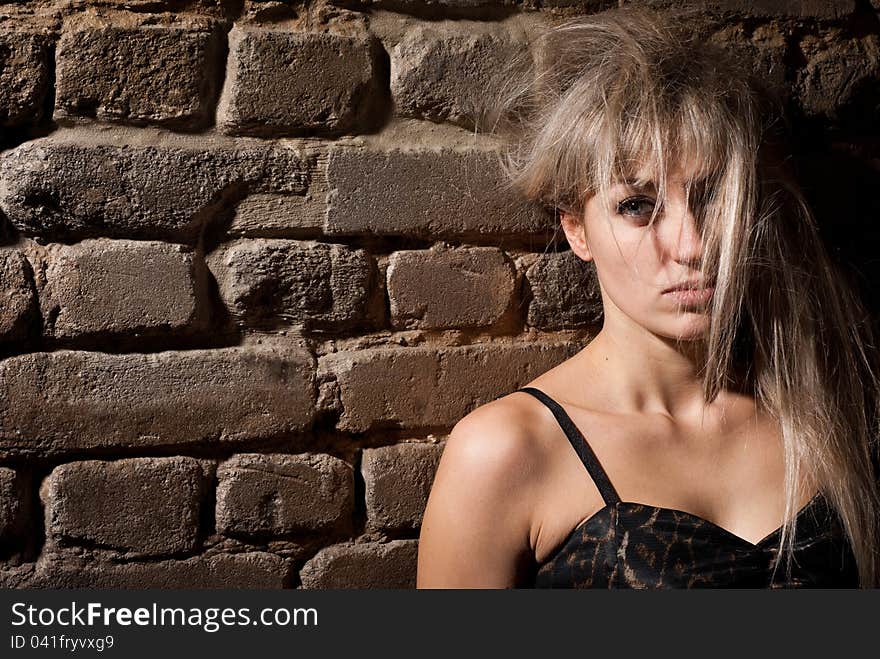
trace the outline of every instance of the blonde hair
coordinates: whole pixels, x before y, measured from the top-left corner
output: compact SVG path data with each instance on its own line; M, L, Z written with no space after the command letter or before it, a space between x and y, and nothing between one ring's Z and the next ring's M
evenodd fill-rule
M798 498L805 469L838 514L857 560L862 588L879 585L880 499L876 477L880 393L873 329L857 295L829 257L821 241L815 219L785 162L785 110L775 94L726 52L693 35L694 13L664 13L640 7L626 7L571 20L546 31L537 39L533 75L509 74L484 123L505 141L503 164L511 185L527 197L553 208L580 214L591 195L602 195L616 181L638 178L646 165L657 185L658 198L651 221L663 204L668 169L685 157L702 166L689 187L699 190L696 211L703 236L703 267L716 278L703 377L703 396L710 403L725 385L739 381L780 424L785 456L785 515L774 570L785 553L790 572ZM521 73L521 62L510 69Z

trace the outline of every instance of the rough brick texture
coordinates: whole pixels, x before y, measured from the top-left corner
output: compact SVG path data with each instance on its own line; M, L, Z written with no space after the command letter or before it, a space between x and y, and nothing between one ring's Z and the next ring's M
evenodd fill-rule
M487 108L486 101L491 98L495 75L524 50L525 45L510 38L502 32L477 34L445 33L419 27L411 31L391 51L391 91L397 113L406 116L421 117L436 121L447 121L470 128L476 126Z
M488 15L480 10L486 10L490 16L495 12L490 11L496 8L506 8L513 10L520 3L516 0L332 0L333 4L363 8L368 7L407 12L434 17L460 17L481 16ZM603 0L585 0L589 5Z
M222 463L217 470L218 485L217 489L216 524L218 532L226 534L265 537L312 531L322 532L350 526L354 505L354 489L353 470L349 464L330 455L305 453L299 455L265 454L239 454Z
M64 464L54 469L40 490L47 513L46 527L54 539L67 543L110 548L145 556L173 555L195 551L198 541L200 508L207 489L206 476L198 461L190 457L138 458L109 461L92 460Z
M542 232L552 227L552 220L543 210L518 200L510 193L504 191L496 154L489 151L426 150L382 151L339 148L330 152L328 164L328 181L331 191L325 231L332 234L368 233L436 238L444 236Z
M396 532L419 529L438 464L445 444L436 444L408 442L390 446L363 450L361 468L364 480L368 527L375 530Z
M298 232L305 233L309 230L318 230L323 227L326 210L326 192L313 194L311 185L309 193L303 195L257 194L250 195L243 199L236 206L232 222L228 230L229 236L260 237L267 237L287 235Z
M278 589L288 587L290 568L285 560L269 552L254 551L244 553L198 556L182 560L163 560L146 563L100 563L69 556L57 556L38 563L33 574L18 586L32 588L112 588L138 590L147 589Z
M735 11L757 17L795 17L829 19L840 19L852 14L856 7L856 0L705 0L706 6L712 9Z
M563 252L544 254L538 257L526 270L526 278L531 294L527 317L528 325L547 329L558 329L600 324L602 317L602 303L599 285L592 262L586 262L568 250Z
M311 423L314 411L313 359L309 353L293 346L256 345L247 347L148 354L114 354L66 350L17 356L0 361L0 456L31 453L54 454L95 449L215 443L226 444L277 436L301 430Z
M509 307L515 290L516 274L514 265L501 250L486 247L449 250L416 250L398 251L391 255L386 275L392 323L399 327L437 328L489 326L497 322Z
M319 368L323 373L336 379L343 410L337 428L350 432L363 432L372 428L393 425L404 428L413 428L451 425L474 408L515 389L571 356L581 347L574 342L556 344L532 343L474 345L456 347L378 348L334 353L321 358Z
M66 25L57 48L55 118L82 116L138 124L148 123L179 128L196 128L205 126L213 120L213 105L221 77L220 60L223 44L223 31L215 21L188 18L168 25L147 24L118 26L107 20L89 17L89 21L78 20Z
M303 193L308 185L311 160L294 148L273 147L258 143L217 138L171 137L145 129L134 136L122 129L97 132L83 129L69 129L22 145L5 154L0 161L0 207L15 227L25 234L53 238L116 237L155 238L194 242L202 225L229 199L248 191Z
M0 467L0 557L4 556L9 550L19 543L22 534L29 521L26 516L31 511L26 501L29 494L23 475L12 468Z
M0 293L2 301L0 308L0 341L11 341L25 338L36 309L36 302L31 274L31 268L21 251L11 248L0 248Z
M856 0L691 0L686 6L711 12L737 16L746 16L763 19L770 18L813 18L827 20L844 18L856 10ZM662 9L682 7L683 3L678 0L625 0L625 4L642 4ZM551 0L553 6L580 4L578 0Z
M838 34L831 38L806 35L800 45L801 51L807 62L799 72L797 83L801 105L808 114L835 118L853 102L859 102L859 95L864 94L869 103L880 95L880 85L877 81L880 70L880 38L876 33L854 38L844 38ZM872 112L868 106L863 111Z
M370 38L319 32L295 32L284 30L248 27L233 29L229 34L229 68L218 112L218 123L221 130L230 133L263 135L276 134L296 134L312 132L344 132L356 127L370 110L371 97L379 93L376 43Z
M349 325L364 318L371 285L373 265L369 255L362 250L311 241L299 241L276 239L256 239L229 242L208 257L209 268L216 279L227 310L237 319L246 324L304 323L311 327L328 327Z
M44 101L51 83L49 76L49 65L52 37L46 33L21 29L5 29L0 32L0 88L3 92L0 96L0 127L13 127L40 121L44 115Z
M789 49L785 35L776 25L760 26L748 31L741 22L730 25L726 25L712 35L709 40L724 47L737 57L745 59L758 77L776 87L786 97L791 95L791 89L784 84L787 73L785 60L789 53Z
M343 543L329 546L321 550L303 566L300 572L301 588L309 589L415 588L415 584L418 544L417 540L396 540L385 543L370 542L360 543Z
M125 333L139 335L162 334L183 334L203 327L208 317L204 302L199 303L198 262L191 250L182 246L160 242L99 239L87 239L72 245L50 245L44 253L35 255L35 274L45 335L60 338L68 338L99 334Z

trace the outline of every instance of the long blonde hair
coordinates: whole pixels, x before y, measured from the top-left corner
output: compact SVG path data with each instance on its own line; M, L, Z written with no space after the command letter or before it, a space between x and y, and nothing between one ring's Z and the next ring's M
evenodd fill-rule
M789 170L784 141L787 129L783 105L776 95L724 50L693 36L693 14L663 12L637 7L626 7L571 20L541 33L532 52L538 53L531 75L522 76L523 64L515 62L482 126L505 140L503 164L513 188L551 208L581 213L591 195L604 195L612 182L636 177L647 164L659 192L652 222L663 203L668 167L686 157L702 166L693 187L703 239L703 268L716 278L703 377L703 395L708 404L730 383L739 381L780 424L785 460L785 515L774 568L785 553L790 571L799 494L805 470L840 517L856 558L862 588L879 585L880 500L876 470L880 400L877 357L870 320L852 287L824 249L812 212Z

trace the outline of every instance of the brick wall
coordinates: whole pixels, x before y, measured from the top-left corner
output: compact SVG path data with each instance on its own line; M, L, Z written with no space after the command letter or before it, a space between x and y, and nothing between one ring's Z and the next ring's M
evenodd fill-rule
M419 523L446 432L469 410L525 383L580 349L602 321L593 271L568 253L550 215L503 192L494 141L473 126L493 73L525 48L538 26L617 4L601 0L340 0L336 4L244 1L0 2L0 204L4 237L0 255L0 587L411 587L414 583ZM877 7L866 0L704 0L704 12L720 20L709 37L733 48L787 91L807 171L818 181L842 170L830 158L859 167L876 184L880 46ZM863 191L860 219L834 212L826 232L845 256L863 244L878 203ZM835 196L815 185L816 203L839 211Z

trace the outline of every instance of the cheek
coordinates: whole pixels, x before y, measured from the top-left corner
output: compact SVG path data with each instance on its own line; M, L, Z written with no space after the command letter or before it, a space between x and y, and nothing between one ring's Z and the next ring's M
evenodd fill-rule
M642 232L621 230L617 232L617 241L611 233L604 234L593 248L594 261L604 288L617 303L625 304L656 297L658 277L661 266L659 256L649 236Z

